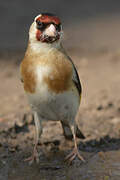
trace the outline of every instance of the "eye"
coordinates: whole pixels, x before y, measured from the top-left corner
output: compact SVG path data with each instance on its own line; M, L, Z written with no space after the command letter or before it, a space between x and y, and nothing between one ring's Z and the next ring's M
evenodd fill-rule
M61 31L61 24L57 24L59 25L56 25L56 29L57 31Z
M37 24L37 28L41 30L44 26L45 25L41 22L37 20L36 22Z

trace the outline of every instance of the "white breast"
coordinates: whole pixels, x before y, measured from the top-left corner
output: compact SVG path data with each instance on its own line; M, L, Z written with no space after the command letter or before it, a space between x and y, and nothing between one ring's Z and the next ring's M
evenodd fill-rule
M29 101L33 109L37 111L40 115L46 119L55 120L61 120L65 119L66 120L75 117L77 111L79 106L79 98L73 90L65 91L61 93L57 94L52 92L48 89L47 84L45 84L43 80L44 78L44 76L49 75L52 70L50 67L44 66L38 66L36 70L37 79L37 83L36 90L34 94L27 94ZM51 78L53 78L52 76Z

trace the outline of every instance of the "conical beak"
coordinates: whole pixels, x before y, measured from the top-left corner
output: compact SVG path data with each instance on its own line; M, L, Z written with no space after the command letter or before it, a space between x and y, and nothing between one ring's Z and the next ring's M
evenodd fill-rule
M56 37L57 33L57 31L54 25L53 24L49 24L51 25L47 28L46 29L44 32L44 34L50 37Z

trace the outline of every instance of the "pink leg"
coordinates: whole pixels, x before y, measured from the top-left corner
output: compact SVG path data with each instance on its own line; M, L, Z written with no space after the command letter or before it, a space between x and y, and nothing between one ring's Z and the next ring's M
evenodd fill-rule
M30 164L32 164L35 160L38 164L39 162L39 155L37 150L37 146L39 141L39 138L42 133L41 119L37 117L39 116L38 115L37 112L34 112L34 118L36 130L35 139L35 143L33 152L32 156L29 157L24 160L25 161L30 161Z
M37 149L37 144L35 144L32 156L31 156L23 160L25 161L29 161L31 165L35 160L38 164L39 162L39 155Z
M69 154L67 156L65 159L65 160L69 160L70 164L76 157L76 156L81 160L84 162L85 162L84 158L80 155L77 145L76 135L75 131L76 129L75 128L77 127L71 126L71 128L73 135L74 143L74 147L73 151Z

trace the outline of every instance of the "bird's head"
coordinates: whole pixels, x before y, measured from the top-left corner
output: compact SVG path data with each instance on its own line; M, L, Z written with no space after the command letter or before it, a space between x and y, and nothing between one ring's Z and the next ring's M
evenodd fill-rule
M44 13L42 14L41 14L35 17L34 21L31 26L30 29L29 34L29 38L30 42L42 43L47 44L51 44L51 45L56 43L56 44L60 42L62 35L62 27L60 19L55 15L48 13Z

